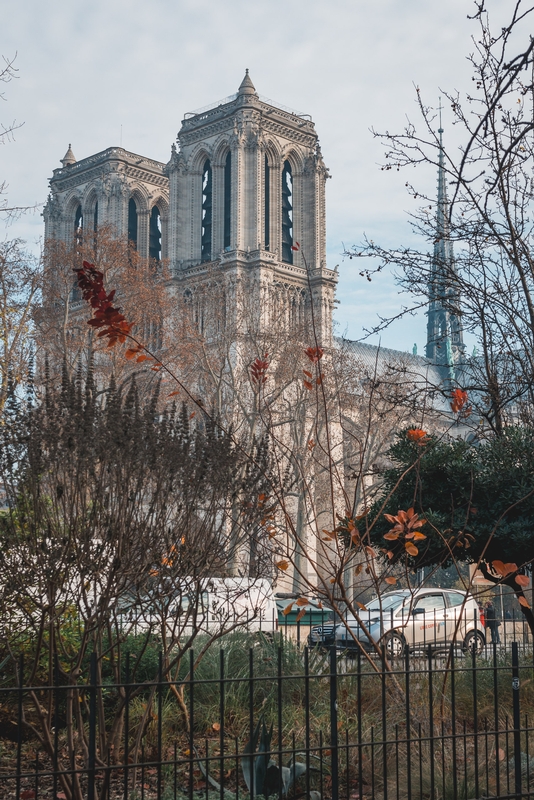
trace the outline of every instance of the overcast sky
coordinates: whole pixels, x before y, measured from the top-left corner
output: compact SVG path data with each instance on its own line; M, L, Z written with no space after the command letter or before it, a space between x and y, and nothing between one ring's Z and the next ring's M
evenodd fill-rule
M47 198L49 178L71 142L77 160L120 143L128 150L166 162L184 114L236 92L247 66L258 93L313 117L332 178L327 183L328 266L339 265L337 329L355 340L382 315L392 314L403 303L391 275L383 274L371 283L359 276L356 262L342 259L343 246L361 242L364 233L386 245L414 243L406 217L414 202L405 191L406 174L380 171L381 148L368 129L399 131L408 117L416 119L414 83L419 86L427 102L437 105L440 89L468 89L471 76L466 58L477 26L466 17L474 9L471 0L171 0L91 0L87 3L47 0L0 0L0 53L9 58L17 54L18 79L3 87L5 100L0 106L0 120L5 126L15 120L25 123L16 133L14 141L0 148L0 180L8 180L10 205L42 204ZM422 353L425 340L425 316L397 323L382 335L382 345L408 350L416 341ZM1 234L28 240L35 249L43 230L40 212L24 216ZM431 192L437 177L426 167L408 177ZM512 0L488 0L502 14L513 6ZM447 138L447 108L443 121Z

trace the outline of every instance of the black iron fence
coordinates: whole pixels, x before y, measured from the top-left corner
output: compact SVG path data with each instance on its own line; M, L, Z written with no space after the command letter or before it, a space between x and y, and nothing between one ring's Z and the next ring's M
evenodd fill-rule
M467 800L485 797L534 798L534 658L531 640L488 646L480 653L452 649L415 655L409 651L391 661L361 652L348 659L333 648L326 652L256 635L256 639L220 649L208 670L191 650L184 656L179 679L170 682L165 675L165 660L160 657L152 680L136 681L132 654L124 654L120 683L103 678L102 662L91 656L86 681L25 686L23 663L18 664L12 681L5 670L0 691L0 797L21 800L57 799L62 800L143 800L256 798L261 796L389 800Z

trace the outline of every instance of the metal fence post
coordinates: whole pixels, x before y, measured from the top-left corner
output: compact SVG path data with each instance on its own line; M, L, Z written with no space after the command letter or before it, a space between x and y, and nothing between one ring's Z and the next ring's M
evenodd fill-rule
M89 693L90 697L89 708L89 731L88 764L88 800L94 800L95 796L95 775L96 753L96 722L97 662L96 653L92 652L90 659L90 682Z
M521 752L520 707L520 689L519 668L518 643L514 641L512 644L512 684L513 706L513 715L514 735L513 735L514 749L515 794L519 799L521 796Z
M19 800L21 787L21 764L22 742L23 699L24 687L24 657L22 653L19 659L18 702L17 725L17 764L16 787L16 800Z
M158 664L157 707L158 720L157 721L157 751L158 755L157 778L157 798L160 800L162 792L162 771L161 767L162 757L162 729L163 723L162 719L163 713L163 656L162 651L160 651Z
M338 755L338 717L337 694L337 655L335 645L330 648L330 728L331 762L332 794L332 800L338 800L339 794Z
M130 652L126 652L125 673L125 684L124 688L125 694L124 731L124 797L128 798L129 774L129 727L130 683Z

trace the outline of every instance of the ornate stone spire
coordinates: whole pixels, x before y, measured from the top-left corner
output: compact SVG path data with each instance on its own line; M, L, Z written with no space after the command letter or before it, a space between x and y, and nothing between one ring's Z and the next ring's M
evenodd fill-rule
M436 364L446 369L448 378L454 380L454 369L465 349L460 314L460 302L452 242L450 236L449 209L443 141L443 130L441 122L441 103L440 105L439 149L438 168L438 185L434 248L429 285L429 301L427 333L426 356Z
M69 143L68 149L65 155L61 161L63 167L65 167L76 163L76 159L71 148L71 144Z
M256 90L252 81L249 75L249 71L247 67L245 75L239 87L238 92L239 95L257 95Z

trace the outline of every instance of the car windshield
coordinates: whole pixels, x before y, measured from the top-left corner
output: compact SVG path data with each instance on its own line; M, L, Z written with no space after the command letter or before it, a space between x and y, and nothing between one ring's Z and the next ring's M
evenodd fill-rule
M405 598L404 595L389 595L381 598L377 598L367 605L367 611L380 611L381 608L384 611L394 609L403 602Z

